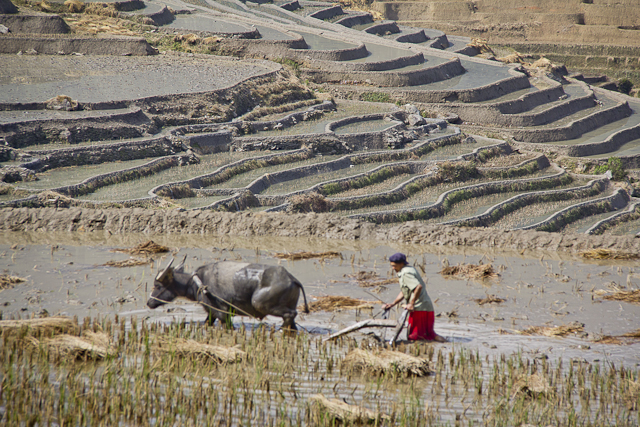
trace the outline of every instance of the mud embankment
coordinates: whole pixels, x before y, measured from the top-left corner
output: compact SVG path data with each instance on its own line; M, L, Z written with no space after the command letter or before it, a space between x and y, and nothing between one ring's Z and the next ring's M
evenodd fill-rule
M0 209L0 231L85 232L101 231L116 234L134 233L165 234L233 235L246 237L257 236L306 237L325 238L335 240L378 240L386 243L407 243L437 246L464 246L480 248L496 248L520 251L530 250L560 251L573 253L594 248L608 248L632 252L640 252L640 239L632 236L596 236L577 234L562 234L521 230L515 231L506 231L488 228L479 229L436 225L425 225L419 222L408 222L393 226L378 225L360 220L329 214L235 213L205 211L159 210L138 208L104 209L71 208L67 209L45 208L38 209L22 208Z

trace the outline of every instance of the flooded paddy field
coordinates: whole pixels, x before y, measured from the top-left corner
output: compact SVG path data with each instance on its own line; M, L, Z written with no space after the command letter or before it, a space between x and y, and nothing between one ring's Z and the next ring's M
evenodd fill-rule
M109 355L97 361L90 352L76 362L51 348L46 334L3 332L1 374L6 388L23 391L2 394L0 417L16 424L36 417L94 424L231 424L334 425L330 410L318 406L318 394L372 411L379 425L451 424L488 425L554 424L637 425L639 342L629 341L601 341L602 336L618 336L637 331L640 305L603 299L602 292L618 288L639 289L640 278L632 261L590 261L560 252L498 252L464 248L405 245L389 246L380 242L262 237L246 239L229 236L107 235L100 233L1 233L0 259L8 273L27 280L0 292L3 320L44 315L79 316L78 336L105 333ZM299 334L290 337L279 331L280 319L267 317L263 328L253 319L234 317L234 331L204 325L204 309L190 302L178 301L152 311L145 304L156 273L170 256L186 257L186 272L206 263L222 259L283 265L304 284L309 302L327 295L349 296L369 302L358 310L324 311L298 315ZM391 278L387 256L402 250L421 273L436 308L436 331L450 341L443 344L406 342L403 333L396 351L424 360L432 374L422 377L398 370L361 371L349 365L347 355L359 349L374 354L383 347L376 339L389 339L391 331L373 327L327 343L321 340L330 333L369 317L398 294L397 283L362 288L355 277L362 271L384 280ZM155 256L152 264L127 268L99 267L109 261L129 258L112 250L134 246L149 239L172 248L172 255ZM443 266L460 264L491 264L499 275L491 279L447 279L439 273ZM303 251L339 251L340 258L282 261L274 253ZM223 360L184 352L193 342L226 348L232 357ZM567 336L550 337L529 332L533 327L583 325ZM501 303L477 303L490 295L503 299ZM543 383L530 398L534 380Z
M256 135L263 136L273 136L296 135L315 133L324 133L328 124L335 121L349 117L363 115L391 112L399 110L396 105L387 103L375 103L353 102L350 101L337 103L335 111L326 112L317 118L300 122L293 126L279 130L258 131Z

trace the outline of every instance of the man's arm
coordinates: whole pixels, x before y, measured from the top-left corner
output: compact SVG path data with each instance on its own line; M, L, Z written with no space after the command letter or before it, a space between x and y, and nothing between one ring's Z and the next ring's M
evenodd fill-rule
M397 297L396 297L392 303L385 304L383 307L384 310L388 310L397 304L404 299L404 296L402 292L400 292Z

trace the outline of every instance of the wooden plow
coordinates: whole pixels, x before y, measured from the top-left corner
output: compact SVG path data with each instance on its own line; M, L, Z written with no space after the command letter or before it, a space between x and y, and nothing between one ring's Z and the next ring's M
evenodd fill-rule
M359 322L332 334L322 340L325 342L347 334L364 328L379 327L395 328L393 336L389 341L389 345L394 345L398 338L406 322L409 312L404 309L398 321L384 319L375 319L380 313L373 316L373 318ZM384 310L384 315L388 314L388 310Z

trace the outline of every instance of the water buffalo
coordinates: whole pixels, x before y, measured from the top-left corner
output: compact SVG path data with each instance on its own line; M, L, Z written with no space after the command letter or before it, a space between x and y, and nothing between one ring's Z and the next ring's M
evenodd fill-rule
M277 316L283 318L283 328L296 330L295 321L300 290L302 290L305 307L305 314L309 312L303 285L283 267L258 264L225 261L208 264L200 267L192 274L183 271L184 262L172 269L173 258L167 267L156 276L154 283L154 287L147 304L149 308L154 309L179 297L198 302L206 309L210 324L217 319L228 325L232 314L253 317L261 319L268 315Z

